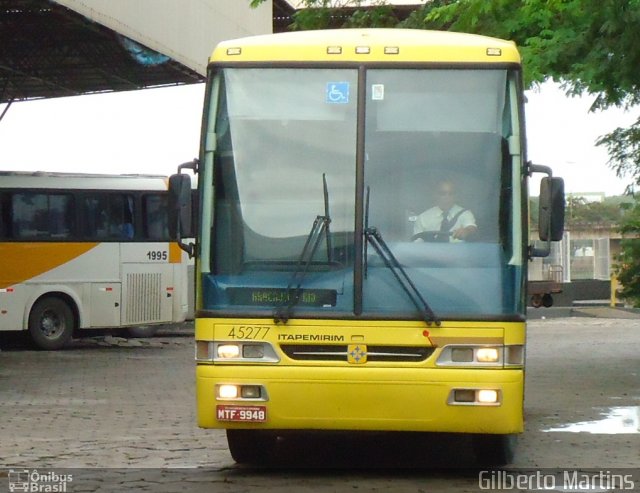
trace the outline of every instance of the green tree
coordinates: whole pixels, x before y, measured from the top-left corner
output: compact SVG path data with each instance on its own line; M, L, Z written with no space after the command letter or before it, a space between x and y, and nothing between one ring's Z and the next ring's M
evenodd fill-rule
M628 209L624 217L620 230L623 235L621 243L621 252L618 257L618 262L615 267L617 273L618 279L622 285L622 296L633 303L634 307L640 307L640 261L640 237L640 201L636 201L633 205L629 205Z
M626 202L620 197L613 197L607 198L601 202L595 202L587 201L584 197L567 196L566 206L565 221L567 229L583 226L590 226L596 224L601 224L612 225L616 227L620 226L624 213Z

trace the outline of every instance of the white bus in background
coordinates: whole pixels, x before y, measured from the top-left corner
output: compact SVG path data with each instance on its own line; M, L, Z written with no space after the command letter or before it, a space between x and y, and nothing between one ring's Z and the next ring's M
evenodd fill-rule
M76 329L111 328L127 328L134 335L151 335L158 325L184 321L189 311L188 269L191 262L177 244L169 241L167 218L167 178L162 176L7 172L0 172L0 331L26 330L35 344L42 349L59 349L67 343Z

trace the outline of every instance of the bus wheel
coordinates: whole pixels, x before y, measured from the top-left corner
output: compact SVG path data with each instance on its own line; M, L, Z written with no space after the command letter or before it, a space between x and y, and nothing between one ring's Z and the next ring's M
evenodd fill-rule
M542 302L543 306L548 308L553 306L553 298L551 294L547 293L545 293L542 298Z
M516 443L516 435L510 434L481 434L473 436L473 447L477 465L481 467L490 467L507 465L513 461Z
M531 305L536 308L539 308L543 303L543 299L542 295L538 294L534 294L531 298Z
M235 462L240 464L244 463L257 464L266 463L271 456L275 446L276 436L262 430L231 429L227 429L226 433L228 445L231 455Z
M28 329L32 340L38 348L48 350L54 350L59 349L65 346L71 338L74 328L74 319L73 314L68 304L59 298L53 297L46 297L36 302L31 311L29 317Z

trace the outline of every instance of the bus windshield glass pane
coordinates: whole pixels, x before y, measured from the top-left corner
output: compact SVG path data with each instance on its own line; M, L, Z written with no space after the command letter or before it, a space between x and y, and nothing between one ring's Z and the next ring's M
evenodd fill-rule
M295 312L326 311L353 311L353 244L355 217L355 180L357 71L352 69L257 69L225 69L219 73L211 98L216 112L210 119L215 118L215 155L213 181L215 202L213 222L216 231L211 240L212 275L204 278L203 302L207 308L229 308L233 310L268 311L291 302L287 287L300 285L303 294L295 304Z
M368 225L378 230L391 250L436 314L444 318L515 314L521 309L519 288L522 271L521 262L513 262L514 235L512 226L512 160L507 143L517 124L513 122L506 70L457 70L377 69L368 71L365 134L365 186L369 191ZM372 247L367 250L368 274L364 281L363 305L364 315L404 317L415 315L417 310L394 277L390 269Z

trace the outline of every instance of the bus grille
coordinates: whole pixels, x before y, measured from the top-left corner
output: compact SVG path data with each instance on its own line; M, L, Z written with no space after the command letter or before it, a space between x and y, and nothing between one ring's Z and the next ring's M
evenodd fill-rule
M127 305L125 315L126 319L125 323L135 323L161 321L161 273L131 273L126 275Z
M367 362L417 362L424 361L434 352L434 348L421 346L394 346L366 345ZM279 347L288 357L294 360L315 361L348 361L347 353L348 349L348 345L294 345L284 344Z

